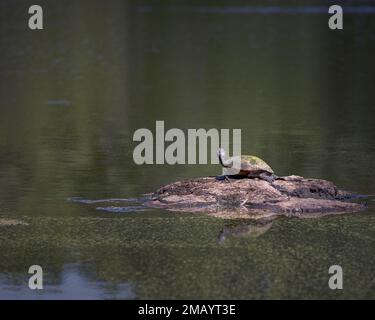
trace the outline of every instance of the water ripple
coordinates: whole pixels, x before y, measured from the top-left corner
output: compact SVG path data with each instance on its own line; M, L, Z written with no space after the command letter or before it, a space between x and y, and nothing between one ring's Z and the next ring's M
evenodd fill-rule
M146 211L147 209L143 206L132 206L122 207L110 206L108 207L97 207L96 210L103 211L105 211L115 213L129 213L142 211Z
M89 199L85 199L78 197L67 198L67 200L74 203L78 203L87 205L108 204L116 204L120 203L133 204L137 205L132 205L118 206L114 205L110 206L100 206L95 208L96 210L109 212L116 213L129 213L149 210L141 204L146 200L143 198L120 198L98 199L93 200Z
M169 6L166 11L177 12L194 12L208 14L328 14L328 6L297 6L293 7L283 6L216 6L198 6L194 7L178 6ZM375 14L375 6L360 5L362 6L345 6L343 9L344 13L353 14ZM153 11L153 7L149 5L147 6L138 6L137 11L141 13L149 13Z
M119 198L99 199L92 200L88 199L84 199L79 197L70 197L72 198L68 198L67 201L78 203L87 204L110 203L114 203L123 202L130 203L135 202L139 202L140 200L136 198Z

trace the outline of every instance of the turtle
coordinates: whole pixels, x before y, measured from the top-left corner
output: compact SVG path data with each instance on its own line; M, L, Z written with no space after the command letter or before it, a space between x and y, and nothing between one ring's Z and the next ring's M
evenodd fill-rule
M239 157L233 157L225 160L225 152L223 148L219 148L217 153L219 160L220 164L225 168L232 169L236 160L241 167L237 169L234 174L227 174L223 176L219 176L217 180L222 180L230 176L253 178L258 178L266 181L271 183L278 178L274 173L273 169L263 160L256 156L250 155L242 155Z

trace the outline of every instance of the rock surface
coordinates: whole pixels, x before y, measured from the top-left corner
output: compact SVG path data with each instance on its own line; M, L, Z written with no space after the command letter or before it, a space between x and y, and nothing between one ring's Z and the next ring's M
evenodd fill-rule
M196 178L172 183L162 187L154 193L145 205L155 208L161 208L174 211L195 212L206 213L226 218L261 218L269 216L285 215L289 216L310 217L322 216L324 214L355 212L366 209L365 204L349 202L354 196L349 192L338 189L332 182L319 179L310 179L297 176L284 176L271 183L258 179L230 179L219 181L214 177Z

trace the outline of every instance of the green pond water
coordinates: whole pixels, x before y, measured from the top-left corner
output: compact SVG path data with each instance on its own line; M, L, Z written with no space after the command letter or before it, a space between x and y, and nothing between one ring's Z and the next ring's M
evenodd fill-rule
M155 121L164 119L166 128L242 129L242 151L263 157L279 175L291 174L332 180L341 188L368 195L375 195L375 109L375 8L357 1L344 3L344 31L329 30L326 1L269 1L266 7L264 2L193 2L141 2L81 0L39 1L45 11L44 31L30 31L27 26L29 1L4 0L0 5L0 299L113 299L205 298L210 299L310 299L375 298L375 203L370 196L366 212L313 219L283 218L275 220L256 236L228 235L223 242L220 238L221 230L253 222L226 220L207 216L147 209L125 199L138 198L164 184L187 178L220 174L218 165L134 165L132 133L141 127L155 131ZM41 265L44 272L44 290L32 291L28 287L30 265ZM341 265L344 273L344 290L330 290L328 269L331 265Z

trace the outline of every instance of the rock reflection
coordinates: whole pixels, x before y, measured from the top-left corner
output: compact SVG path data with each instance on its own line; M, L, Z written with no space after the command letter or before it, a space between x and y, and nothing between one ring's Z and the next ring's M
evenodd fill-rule
M255 223L240 223L225 225L221 231L219 235L218 239L221 244L225 242L231 238L255 238L267 232L272 226L272 222L257 222Z

